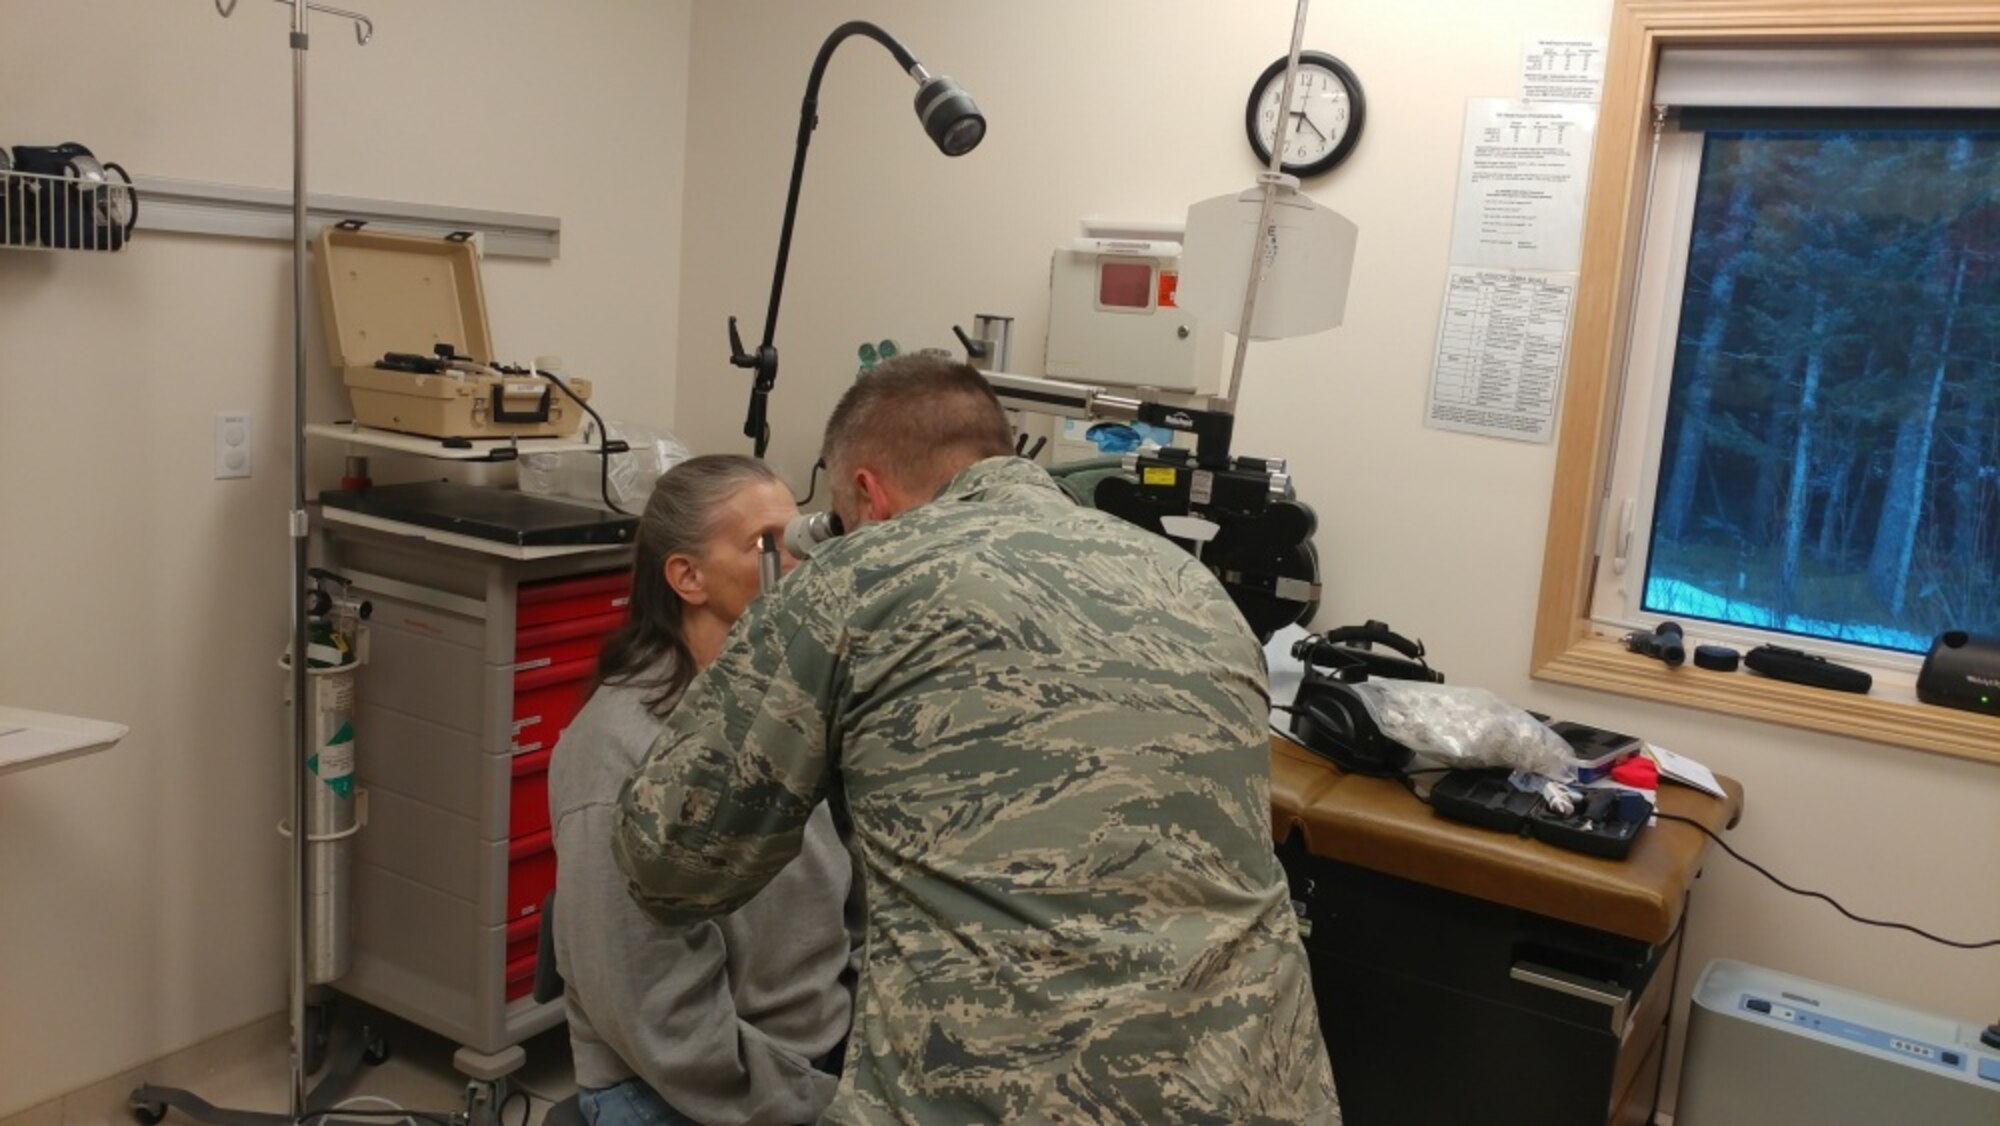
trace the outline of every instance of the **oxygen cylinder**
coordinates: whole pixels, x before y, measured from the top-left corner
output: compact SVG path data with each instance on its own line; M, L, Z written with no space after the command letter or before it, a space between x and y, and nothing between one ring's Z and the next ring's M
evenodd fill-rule
M352 955L351 916L354 836L358 830L355 787L355 738L354 733L356 652L339 626L346 625L351 633L368 614L367 604L327 598L317 604L311 617L306 670L311 715L302 784L307 787L306 806L305 966L308 984L327 984L343 977L350 968Z
M324 985L345 975L351 963L351 901L353 836L357 827L354 794L355 746L353 728L355 686L354 663L321 669L309 663L307 671L313 710L310 750L303 779L307 787L306 958L307 982Z

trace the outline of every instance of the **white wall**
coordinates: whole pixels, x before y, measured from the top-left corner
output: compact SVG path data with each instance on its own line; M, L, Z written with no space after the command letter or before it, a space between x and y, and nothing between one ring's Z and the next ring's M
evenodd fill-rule
M857 343L892 335L908 348L951 345L950 326L983 311L1017 316L1016 369L1040 371L1050 253L1084 215L1177 219L1191 201L1247 186L1256 171L1241 129L1249 83L1287 45L1293 3L1177 0L947 4L892 0L834 8L805 0L734 0L695 7L681 346L680 433L700 449L739 451L745 377L725 364L724 318L739 313L748 337L760 330L800 95L813 50L840 18L876 18L935 70L961 78L990 118L991 135L977 151L955 162L936 155L911 119L911 85L873 44L852 40L836 56L823 90L778 340L784 360L774 406L774 463L802 489L825 415L852 374ZM1439 0L1397 5L1319 0L1305 42L1353 65L1369 98L1366 134L1354 159L1307 190L1360 224L1360 253L1344 328L1252 351L1236 448L1290 459L1302 492L1321 517L1318 542L1330 587L1321 625L1379 617L1423 638L1455 682L1488 686L1527 706L1643 735L1708 762L1746 784L1747 812L1732 842L1796 882L1832 891L1852 908L1967 938L2000 935L2000 886L1991 869L2000 778L1991 767L1532 682L1526 669L1554 457L1554 448L1436 432L1421 426L1426 376L1440 308L1464 98L1512 94L1524 36L1601 34L1609 22L1609 0ZM1712 957L1743 958L1983 1023L2000 1015L2000 960L1852 925L1824 905L1789 896L1718 854L1697 886L1683 986Z
M283 1008L286 965L285 847L272 828L287 808L278 655L286 642L290 260L284 243L144 235L119 255L0 253L0 703L120 720L133 732L114 750L0 780L0 1116ZM315 191L556 215L563 219L562 257L552 264L490 259L484 271L494 333L506 354L562 353L572 372L594 378L610 417L667 424L673 413L690 6L687 0L602 0L556 5L507 0L358 0L377 20L375 43L358 50L343 26L317 19L311 58L311 186ZM8 0L11 51L0 73L0 142L81 141L138 173L287 189L290 185L289 8L249 0L226 22L206 0ZM211 416L232 408L255 412L254 478L211 480ZM314 401L334 411L341 396L316 369Z

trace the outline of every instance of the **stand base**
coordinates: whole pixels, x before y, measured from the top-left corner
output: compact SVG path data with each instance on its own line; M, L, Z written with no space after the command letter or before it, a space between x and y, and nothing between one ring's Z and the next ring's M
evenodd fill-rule
M218 1126L296 1126L297 1120L287 1112L253 1111L216 1107L189 1090L143 1084L133 1091L128 1102L135 1120L149 1125L161 1122L172 1109L193 1121ZM309 1114L329 1110L349 1090L362 1064L379 1065L390 1055L386 1042L364 1026L359 1035L349 1038L334 1052L326 1070L307 1097L306 1104Z

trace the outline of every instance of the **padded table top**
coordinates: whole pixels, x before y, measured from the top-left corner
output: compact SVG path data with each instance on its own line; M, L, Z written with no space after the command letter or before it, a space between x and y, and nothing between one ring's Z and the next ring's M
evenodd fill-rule
M1271 796L1274 840L1281 843L1300 831L1311 854L1654 944L1667 940L1678 926L1689 886L1699 869L1708 841L1693 826L1658 820L1641 832L1626 860L1608 860L1554 847L1544 842L1439 818L1393 779L1348 774L1289 740L1273 735ZM1718 833L1738 823L1744 790L1734 779L1717 777L1728 796L1725 800L1671 782L1661 784L1659 809L1694 819Z

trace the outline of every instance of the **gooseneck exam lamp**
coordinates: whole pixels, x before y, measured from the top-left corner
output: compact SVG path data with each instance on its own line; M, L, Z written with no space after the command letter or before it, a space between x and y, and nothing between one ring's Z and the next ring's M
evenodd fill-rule
M822 78L835 47L848 38L860 34L881 43L918 85L914 108L927 135L945 156L961 156L976 147L986 134L986 121L971 97L949 77L931 75L900 42L873 23L852 20L837 27L821 46L812 66L801 107L800 124L761 344L753 354L744 351L734 315L728 318L732 365L753 371L754 375L743 434L753 440L755 457L763 458L770 438L766 404L777 377L778 357L774 339L807 151L816 123L817 102Z

